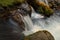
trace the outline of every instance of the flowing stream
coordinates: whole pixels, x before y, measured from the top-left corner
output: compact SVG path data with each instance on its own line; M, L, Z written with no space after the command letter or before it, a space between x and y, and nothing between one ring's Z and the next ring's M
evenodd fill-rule
M55 14L49 18L45 19L44 20L44 16L41 16L41 15L34 12L33 11L31 19L29 16L22 17L24 18L24 22L26 27L26 30L23 32L26 36L34 33L41 30L47 30L54 36L55 40L60 40L60 16L56 14Z
M32 18L33 24L36 25L37 25L41 28L45 30L48 30L55 38L55 40L60 40L60 16L56 14L55 14L49 18L46 19L40 18L40 16L36 14L34 13L33 12ZM35 14L35 16L33 15ZM58 12L58 14L59 14L59 13ZM42 17L42 16L41 15L41 17Z
M60 40L60 13L59 15L60 12L55 12L54 15L53 14L50 18L44 19L44 16L41 15L37 13L33 10L32 11L32 17L30 19L29 15L22 17L26 27L25 26L25 31L23 32L26 36L34 33L41 30L47 30L48 31L54 36L55 40Z
M24 15L23 21L24 19L25 27L25 31L23 32L26 36L34 33L40 30L40 26L39 28L37 24L37 26L35 25L33 25L33 23L30 17L29 16L29 15L25 16Z

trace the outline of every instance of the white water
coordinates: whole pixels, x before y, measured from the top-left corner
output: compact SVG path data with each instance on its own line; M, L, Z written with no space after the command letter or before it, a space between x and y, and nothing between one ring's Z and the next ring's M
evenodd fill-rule
M32 34L40 30L48 30L54 36L55 40L60 40L60 17L56 15L51 16L50 18L47 18L47 19L43 19L44 17L40 15L39 17L39 14L34 13L32 14L32 18L30 19L30 17L29 16L25 16L24 19L25 21L26 28L27 30L25 30L23 33L27 36L28 35ZM32 19L32 20L31 20Z
M60 40L60 17L58 16L59 15L59 12L57 16L55 13L53 16L50 17L51 18L43 19L45 17L35 13L33 10L32 17L30 18L29 16L26 16L23 18L24 19L24 22L26 27L26 30L23 32L26 36L32 34L40 30L48 30L54 36L55 40ZM31 20L31 19L33 19Z
M55 38L55 40L60 40L60 17L58 15L54 15L47 19L43 19L38 16L37 18L36 14L34 17L35 12L32 16L32 18L34 25L38 25L40 28L50 31L48 32L52 32L51 33Z
M23 32L26 36L34 33L40 30L40 26L39 28L38 25L33 25L33 23L30 17L29 16L29 15L25 16L24 15L24 19L25 27L25 31Z

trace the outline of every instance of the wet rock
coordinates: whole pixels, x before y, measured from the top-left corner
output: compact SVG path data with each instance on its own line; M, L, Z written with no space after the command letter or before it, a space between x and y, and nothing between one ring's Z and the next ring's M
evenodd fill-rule
M10 13L10 11L6 9L4 10L3 8L4 12L1 13L2 16L0 16L0 40L23 40L24 37L24 34L21 32L24 31L24 27L26 26L24 24L19 13L17 13L15 14L16 11L14 11L13 13ZM6 11L5 11L6 10ZM7 19L8 18L8 19Z
M39 31L35 33L25 37L25 40L54 40L54 38L51 34L51 33L45 30L41 31Z
M32 10L30 5L26 2L24 4L23 2L20 6L16 7L20 9L18 11L24 16L28 15L28 13L30 17L31 15Z
M20 3L14 4L15 5L11 8L10 9L10 13L18 13L22 15L22 16L26 16L27 15L31 16L31 12L32 12L31 6L26 2L25 2L21 4L18 4Z

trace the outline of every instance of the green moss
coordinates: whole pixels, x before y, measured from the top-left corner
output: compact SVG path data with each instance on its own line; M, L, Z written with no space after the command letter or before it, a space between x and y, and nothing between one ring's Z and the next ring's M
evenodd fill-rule
M14 2L18 3L19 1L21 3L25 1L23 0L0 0L0 5L4 6L13 5Z
M37 7L37 12L38 12L43 15L47 17L50 17L48 16L53 15L53 11L50 7L45 4L40 4L38 8Z

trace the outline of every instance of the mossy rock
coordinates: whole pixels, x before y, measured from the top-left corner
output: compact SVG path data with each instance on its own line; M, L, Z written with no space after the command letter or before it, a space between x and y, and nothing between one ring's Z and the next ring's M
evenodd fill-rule
M47 17L50 17L51 15L53 15L54 12L53 12L53 10L49 7L50 6L43 2L39 2L40 1L34 0L33 2L32 0L28 1L31 4L34 9L38 13ZM32 2L31 2L32 1Z
M51 33L45 30L41 31L39 31L35 33L25 37L24 40L54 40L54 38L51 34Z
M39 2L38 5L39 3L39 7L37 8L37 12L38 12L43 15L47 17L51 16L51 14L52 16L54 12L53 11L48 5L43 2Z

